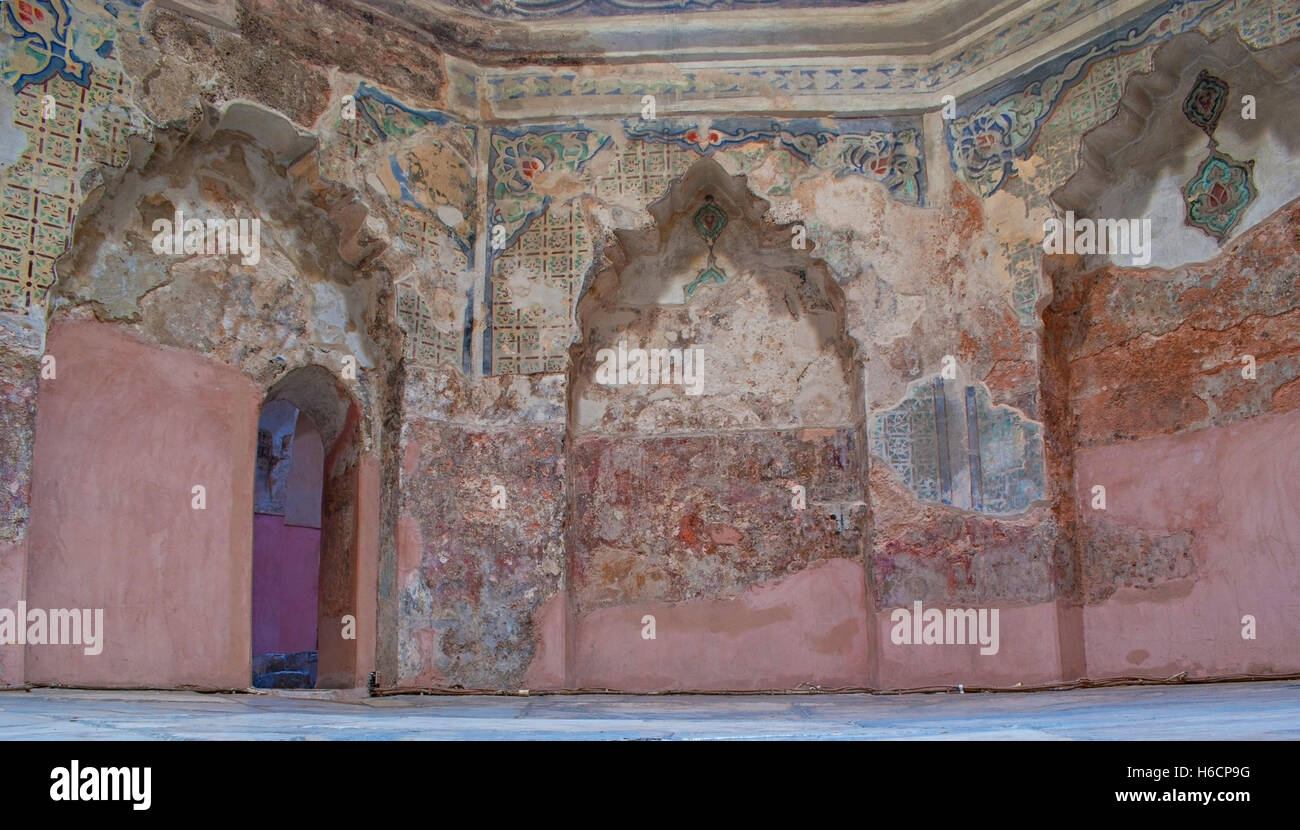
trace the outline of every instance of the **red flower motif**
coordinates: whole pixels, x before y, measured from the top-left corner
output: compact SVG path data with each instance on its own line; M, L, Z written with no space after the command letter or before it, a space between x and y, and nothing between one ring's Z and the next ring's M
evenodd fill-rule
M531 158L526 158L520 161L520 169L522 174L528 179L532 179L536 173L541 172L545 166L539 160Z
M1227 188L1221 182L1216 182L1210 189L1206 197L1207 206L1213 210L1217 210L1223 206L1228 200L1230 194Z

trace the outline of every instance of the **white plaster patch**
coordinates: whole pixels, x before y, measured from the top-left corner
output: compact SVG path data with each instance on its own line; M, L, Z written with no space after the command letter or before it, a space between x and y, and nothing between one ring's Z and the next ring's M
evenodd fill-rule
M0 170L4 169L17 161L26 149L28 142L28 137L25 131L13 125L14 111L14 94L7 86L0 94Z
M465 217L464 213L455 207L448 205L440 205L435 210L436 214L441 222L449 227L455 227L464 221Z
M333 284L325 282L319 282L311 284L312 298L312 314L313 328L322 343L341 343L345 341L345 333L348 320L347 303L344 294Z

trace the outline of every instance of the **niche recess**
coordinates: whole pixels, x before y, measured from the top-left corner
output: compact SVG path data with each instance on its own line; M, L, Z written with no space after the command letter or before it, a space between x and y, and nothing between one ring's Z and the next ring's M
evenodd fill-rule
M713 678L708 649L682 645L680 652L665 652L662 682L616 676L617 653L582 616L612 606L734 596L838 558L862 562L865 525L862 391L856 344L845 331L844 298L825 263L812 257L802 229L765 220L767 204L713 160L700 160L649 211L655 224L642 230L618 231L605 248L605 262L576 307L581 340L571 348L569 396L570 559L571 595L578 617L571 681L580 687L701 688L723 681L730 688L774 688L785 682L763 647L733 657L735 677ZM827 636L821 624L865 615L860 594L812 624L792 619L772 626L757 636L800 640ZM830 660L852 677L865 666L862 641L849 636ZM639 373L640 348L660 377ZM621 350L628 371L619 384L616 365ZM732 624L719 618L705 627Z

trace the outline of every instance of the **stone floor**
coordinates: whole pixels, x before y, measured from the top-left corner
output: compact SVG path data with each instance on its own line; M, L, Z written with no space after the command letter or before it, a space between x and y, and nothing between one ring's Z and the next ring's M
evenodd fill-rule
M693 696L621 696L615 695L500 697L391 696L344 702L281 694L204 694L185 692L43 690L0 692L0 740L339 739L936 739L1094 740L1101 739L1300 739L1300 681L1102 688L1054 692L983 694Z

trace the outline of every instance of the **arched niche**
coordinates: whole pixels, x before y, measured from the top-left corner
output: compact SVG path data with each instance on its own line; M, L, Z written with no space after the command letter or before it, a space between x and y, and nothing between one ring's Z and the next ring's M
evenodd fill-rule
M131 164L108 173L78 214L69 251L57 264L59 277L50 299L47 347L61 357L58 380L40 385L33 460L32 545L26 568L33 599L49 604L104 608L108 633L102 659L67 650L36 652L34 682L112 687L245 689L249 682L254 489L258 415L264 402L285 399L307 415L321 436L323 461L321 588L318 628L322 635L318 687L363 687L376 666L380 506L380 424L391 393L389 369L398 358L385 348L399 333L387 312L387 283L373 251L384 242L359 229L365 217L349 189L321 179L309 142L298 140L281 115L248 108L227 109L227 116L210 111L192 131L159 129L152 144L133 142ZM257 256L225 250L172 253L155 248L156 224L180 212L193 219L259 222Z
M861 373L856 342L846 333L843 293L799 226L771 223L766 204L713 160L698 161L649 210L655 224L642 230L617 231L604 249L605 261L576 306L581 339L570 351L567 473L571 483L569 566L572 628L569 683L576 687L653 691L716 688L775 689L811 681L866 685L868 644L864 557L866 520ZM648 615L672 635L634 661L615 621Z
M329 370L315 364L291 370L268 390L264 408L286 404L291 405L299 419L307 418L323 452L319 522L319 561L316 616L317 648L316 687L321 688L342 688L360 685L356 620L361 618L358 606L365 592L374 590L358 580L364 569L359 560L364 543L360 537L358 499L378 497L376 493L362 493L358 473L360 408L341 381ZM291 465L286 483L285 512L295 506L293 482L295 471ZM301 425L295 425L295 444L302 433ZM351 633L344 620L353 618Z

